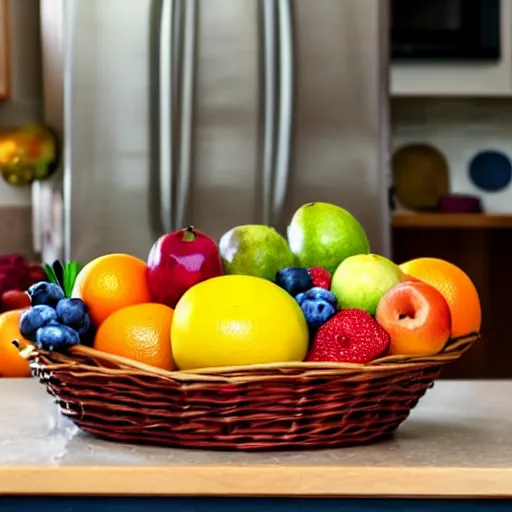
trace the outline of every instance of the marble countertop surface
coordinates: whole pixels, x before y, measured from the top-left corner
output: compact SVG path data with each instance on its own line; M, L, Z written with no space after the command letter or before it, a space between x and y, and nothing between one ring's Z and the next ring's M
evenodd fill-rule
M440 381L428 392L391 440L361 447L298 452L237 453L136 446L107 442L82 433L60 414L42 385L34 379L0 379L0 494L129 495L260 496L385 496L512 497L512 381Z

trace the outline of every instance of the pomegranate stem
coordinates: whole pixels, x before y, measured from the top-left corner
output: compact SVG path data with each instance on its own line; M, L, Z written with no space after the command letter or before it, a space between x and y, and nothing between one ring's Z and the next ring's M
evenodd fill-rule
M194 226L190 226L185 229L185 230L183 234L182 240L186 242L191 242L196 240L197 239L197 235L194 230Z

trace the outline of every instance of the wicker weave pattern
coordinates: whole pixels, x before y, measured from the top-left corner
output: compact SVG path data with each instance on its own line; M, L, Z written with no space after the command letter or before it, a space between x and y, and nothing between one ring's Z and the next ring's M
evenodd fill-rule
M204 370L200 373L160 371L83 347L77 347L68 355L40 352L31 354L31 365L34 375L40 379L55 398L63 413L84 431L111 440L169 446L248 450L304 448L345 446L369 442L392 434L439 375L443 365L459 357L479 336L475 334L450 343L442 354L423 359L385 358L370 365L305 363L281 365L268 365Z

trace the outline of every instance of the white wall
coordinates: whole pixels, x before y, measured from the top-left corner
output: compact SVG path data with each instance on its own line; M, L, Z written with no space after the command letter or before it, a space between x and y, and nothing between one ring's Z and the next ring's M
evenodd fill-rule
M469 162L476 153L484 149L498 149L512 159L512 99L428 99L413 98L392 100L392 128L393 132L392 143L394 149L411 142L424 142L433 144L444 153L449 165L451 188L451 192L475 194L481 197L485 210L489 212L512 213L512 185L500 192L486 192L476 188L470 181L468 173Z
M42 119L41 118L41 83L40 60L39 11L39 0L9 0L8 5L9 18L11 82L10 99L4 102L0 102L0 129ZM7 184L0 178L0 206L11 205L31 205L31 190L30 186L22 187L14 187Z

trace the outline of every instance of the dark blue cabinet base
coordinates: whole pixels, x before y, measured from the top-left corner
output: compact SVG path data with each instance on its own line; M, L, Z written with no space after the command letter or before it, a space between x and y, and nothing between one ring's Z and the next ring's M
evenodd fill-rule
M441 500L353 499L274 499L202 498L113 498L68 497L56 498L50 497L0 497L0 512L36 511L41 512L205 512L410 512L512 512L512 501L492 500Z

